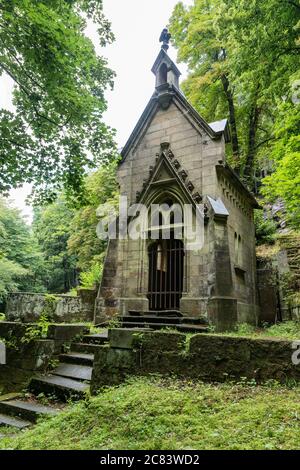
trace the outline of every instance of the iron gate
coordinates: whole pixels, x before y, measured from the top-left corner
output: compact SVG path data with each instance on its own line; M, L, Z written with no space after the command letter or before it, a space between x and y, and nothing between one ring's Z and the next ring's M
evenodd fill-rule
M149 308L156 311L178 309L180 308L180 300L182 296L183 288L184 264L184 249L182 240L172 240L160 240L152 244L149 248L149 275L148 290Z

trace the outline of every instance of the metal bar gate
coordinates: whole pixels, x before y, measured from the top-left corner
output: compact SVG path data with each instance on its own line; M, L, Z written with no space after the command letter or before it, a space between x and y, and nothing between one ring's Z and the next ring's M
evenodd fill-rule
M184 252L182 240L172 240L160 240L152 244L149 248L149 284L148 297L151 311L179 309L183 290L184 260Z

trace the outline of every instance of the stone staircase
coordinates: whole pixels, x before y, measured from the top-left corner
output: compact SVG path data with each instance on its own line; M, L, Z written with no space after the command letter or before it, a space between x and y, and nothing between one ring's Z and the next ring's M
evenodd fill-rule
M28 427L35 423L40 416L52 416L58 413L62 408L61 404L70 399L74 400L83 398L89 389L93 366L94 356L95 349L104 344L108 341L108 332L103 333L84 335L81 342L77 343L72 343L69 352L60 354L58 366L48 375L38 375L31 380L28 390L32 395L27 399L11 397L11 396L0 398L0 426L8 426L14 429L23 429ZM41 405L36 398L40 393L53 398L57 401L53 404Z
M33 425L40 416L52 416L60 412L64 405L69 399L76 400L84 398L90 387L95 351L100 347L108 342L108 330L103 333L87 334L82 337L81 341L71 343L70 350L59 355L59 363L55 369L47 375L36 375L31 381L28 388L30 394L28 399L16 394L0 397L0 437L2 436L1 431L2 426L14 429L23 429ZM184 317L178 311L156 312L142 312L130 311L128 315L118 318L121 325L125 328L150 329L158 329L169 328L184 332L208 332L208 327L205 319ZM45 405L40 403L38 397L41 393L49 398L49 404Z
M193 332L195 333L208 332L208 324L205 318L184 317L180 312L175 310L165 311L161 311L141 312L132 310L125 316L118 317L121 326L125 328L141 328L162 329L166 328L175 329L181 332Z

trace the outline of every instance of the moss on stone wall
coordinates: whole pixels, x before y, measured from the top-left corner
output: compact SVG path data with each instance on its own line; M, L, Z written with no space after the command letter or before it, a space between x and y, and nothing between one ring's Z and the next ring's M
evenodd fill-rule
M103 386L121 383L127 375L169 374L192 379L198 379L210 381L223 381L245 377L260 382L273 379L283 382L290 380L300 381L300 365L294 365L292 361L293 347L292 341L275 339L259 339L203 334L198 334L191 336L187 344L185 335L178 333L152 332L136 333L130 329L123 330L122 339L118 346L116 333L114 336L113 347L108 345L101 348L95 353L95 358L91 388L93 393ZM125 343L124 338L125 331L132 341Z

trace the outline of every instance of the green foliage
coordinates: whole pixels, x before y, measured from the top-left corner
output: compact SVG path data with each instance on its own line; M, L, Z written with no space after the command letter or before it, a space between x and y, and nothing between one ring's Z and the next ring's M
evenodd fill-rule
M70 208L66 202L65 197L60 196L57 201L47 206L35 209L33 225L33 229L39 243L40 248L44 255L46 268L45 285L48 291L58 293L67 292L77 284L76 256L70 256L67 246L69 237L73 229L73 219L75 214L75 210Z
M273 382L265 386L257 386L253 381L241 380L239 384L213 384L154 378L131 379L121 387L104 389L99 395L68 407L56 417L40 421L34 428L19 434L13 438L2 438L0 446L5 449L20 449L99 450L103 449L132 450L241 449L298 449L299 439L299 386L290 389Z
M22 344L28 344L35 340L48 338L47 337L48 332L48 328L51 322L48 317L47 313L43 312L39 318L38 322L37 323L27 327L24 336L22 336L21 341Z
M97 215L98 206L111 208L116 206L118 201L118 191L116 179L116 160L109 164L101 166L98 170L88 176L85 181L86 189L85 204L77 208L68 203L65 195L61 194L55 202L47 206L36 208L33 225L33 229L45 258L46 274L44 278L45 286L49 292L69 292L80 284L86 288L92 288L99 283L101 278L103 261L106 249L107 243L97 237L96 230L99 219Z
M298 322L286 321L288 322L279 323L275 325L273 325L267 328L267 332L268 336L273 337L280 337L288 339L298 339L299 341L300 335L300 326L299 322Z
M5 321L6 317L4 313L0 313L0 321Z
M286 322L278 323L274 325L266 325L262 328L258 328L245 323L243 324L239 324L236 331L232 332L226 332L225 335L228 336L245 336L255 338L267 338L274 337L282 339L293 340L298 340L300 337L300 322L287 321Z
M103 269L103 265L99 263L94 263L91 267L89 271L83 272L80 275L80 286L86 289L92 289L96 287L100 284L99 283L101 279Z
M275 134L276 140L272 148L271 156L274 162L274 172L263 180L264 186L262 192L268 201L275 201L279 199L283 200L286 210L286 216L290 224L296 228L300 227L300 104L294 104L290 102L286 102L280 106L275 128Z
M103 262L107 243L97 237L96 230L98 221L97 210L99 206L104 207L104 215L118 204L118 189L116 179L116 160L107 165L103 165L95 172L89 175L85 180L86 188L85 204L76 208L68 202L63 192L54 203L41 207L35 207L32 228L26 225L18 210L9 205L4 199L0 199L0 299L4 297L8 292L17 290L37 292L52 292L56 293L69 292L81 283L83 287L92 288L100 282Z
M9 292L17 290L20 285L22 281L27 275L27 270L23 268L15 262L2 258L0 261L0 298L3 299Z
M86 179L86 204L75 212L72 221L72 231L68 240L68 251L70 255L76 256L77 262L77 266L80 270L89 272L94 266L102 264L107 242L99 239L96 234L96 230L99 219L97 215L98 206L103 207L105 214L105 207L111 208L116 206L118 202L118 190L116 178L116 160L108 165L104 165Z
M0 198L0 299L4 298L8 292L18 290L24 291L29 290L35 292L44 290L43 285L43 277L45 270L44 262L35 237L31 229L25 222L21 216L19 211L11 206L8 202Z
M257 245L268 244L274 244L276 239L276 225L274 221L266 214L260 210L256 210L254 215L256 238Z
M53 200L64 186L67 197L83 200L84 178L86 172L109 160L115 152L112 131L105 126L102 117L106 107L104 92L108 87L112 87L114 74L108 67L105 58L96 55L92 41L84 35L88 19L98 25L98 40L102 47L113 41L110 25L103 15L102 0L54 0L50 1L22 0L2 0L0 11L0 74L7 73L14 82L13 96L15 112L0 110L0 193L7 193L9 189L25 182L33 183L33 199L37 202Z
M107 326L110 329L118 328L121 328L122 326L121 322L116 318L112 318L108 321Z
M282 98L290 94L290 78L299 72L299 5L295 2L276 0L261 1L257 0L194 0L194 5L185 7L181 1L176 5L170 21L170 27L175 45L178 49L179 59L187 63L190 73L183 87L188 98L200 113L210 122L228 116L231 130L232 155L228 157L232 165L239 170L247 182L251 183L256 167L260 168L269 156L269 150L273 141L273 125L277 115L276 109Z

